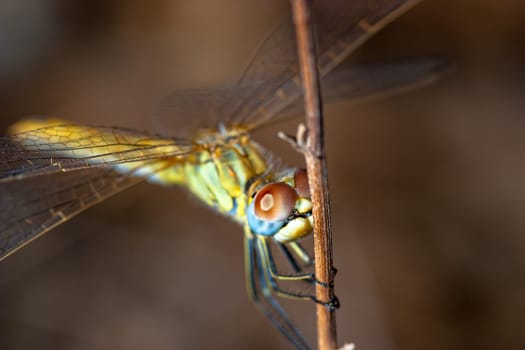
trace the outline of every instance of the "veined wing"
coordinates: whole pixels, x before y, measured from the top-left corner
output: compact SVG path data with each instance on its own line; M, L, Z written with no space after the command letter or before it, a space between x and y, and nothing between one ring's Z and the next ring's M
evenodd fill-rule
M165 139L149 134L121 128L108 128L67 124L61 121L29 119L15 124L12 128L13 136L0 138L0 183L13 181L41 175L97 167L120 167L123 171L130 170L124 165L131 162L146 162L151 160L181 157L189 153L195 149L196 145L191 141L179 139Z
M164 130L175 129L169 125L170 121L188 114L201 116L205 116L247 126L252 129L271 120L293 104L299 101L302 93L296 49L294 28L292 19L288 18L270 33L257 49L237 85L230 88L222 89L195 90L174 92L161 101L159 122ZM415 5L420 0L318 0L313 2L313 9L317 38L318 60L320 75L324 77L377 31ZM346 98L363 98L365 94L382 95L391 91L400 91L403 85L412 85L426 79L425 75L436 75L436 66L426 65L428 71L421 70L421 64L412 72L408 63L396 62L375 66L375 74L365 76L371 72L369 68L357 67L345 72L334 72L326 78L336 82L336 86L347 92ZM332 82L322 82L322 89L331 89ZM429 61L436 63L435 59Z
M177 159L190 153L198 146L190 141L159 138L148 134L121 128L102 128L69 124L54 120L26 120L12 126L13 136L0 139L0 260L70 218L116 193L162 171L173 164Z
M401 93L428 85L436 81L448 67L448 62L440 58L424 57L412 57L382 62L369 62L356 67L338 69L329 73L321 82L324 101L329 103L345 100L349 95L351 102L357 103L363 100L376 99ZM302 106L303 101L299 101Z
M447 67L447 62L439 58L423 57L408 58L388 61L361 64L346 68L338 68L330 73L321 80L321 90L324 103L332 103L344 100L356 103L374 100L406 92L432 83L440 76ZM237 116L246 115L250 112L256 110L262 102L259 98L262 91L269 90L276 91L280 83L264 83L259 85L249 86L234 86L225 88L185 90L174 92L162 99L157 116L158 128L166 132L175 128L173 122L185 118L186 131L190 134L203 127L209 127L210 123L233 119ZM303 112L304 105L302 98L296 98L274 116L272 120L296 116Z
M385 62L374 62L362 64L358 66L344 69L339 68L331 72L321 80L321 90L324 103L332 103L344 101L354 104L368 102L400 94L432 84L448 69L448 62L438 58L413 57ZM291 103L277 118L283 118L304 112L304 103L301 98Z
M144 172L144 162L138 162L138 166L134 168L131 162L126 172L117 172L108 168L89 168L71 172L33 177L24 178L19 180L0 183L0 261L53 228L92 206L125 189L143 180L158 171L162 171L166 163L149 161L147 165L148 172Z
M213 88L182 90L176 91L162 98L157 109L155 117L155 129L165 134L176 131L178 135L188 136L194 134L196 130L216 125L221 122L232 120L232 117L252 108L256 108L259 102L258 97L261 91L272 85L276 90L280 84L277 83L273 84L265 81L264 83L247 86L240 86L236 85L217 88ZM179 124L185 124L182 130ZM182 119L185 123L180 123Z
M320 0L313 2L313 14L317 39L317 54L319 74L323 77L353 52L375 33L419 2L419 0L358 0L354 1L340 0ZM255 53L254 58L242 76L240 83L244 84L263 80L263 79L282 82L277 90L271 89L261 91L261 103L257 108L237 117L244 124L256 127L266 122L282 111L301 96L302 91L295 45L293 22L290 20L280 25L262 44ZM276 60L275 53L281 55Z

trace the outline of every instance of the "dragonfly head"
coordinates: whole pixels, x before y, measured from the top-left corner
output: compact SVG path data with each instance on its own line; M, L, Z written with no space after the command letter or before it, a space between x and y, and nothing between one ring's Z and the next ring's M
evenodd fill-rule
M266 236L273 236L278 242L286 242L295 240L306 235L311 232L313 220L312 215L312 206L306 171L303 169L288 169L271 180L259 179L250 186L249 195L250 193L249 202L246 211L247 219L250 229L254 234Z

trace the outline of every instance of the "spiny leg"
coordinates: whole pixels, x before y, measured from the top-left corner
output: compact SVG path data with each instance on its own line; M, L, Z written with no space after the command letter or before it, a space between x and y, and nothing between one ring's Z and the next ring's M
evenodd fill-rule
M308 265L312 265L313 263L313 259L308 253L300 244L300 243L296 241L292 241L287 243L293 250L294 251L296 255L300 257L304 264Z
M264 270L264 274L266 278L266 284L279 296L299 300L310 300L323 305L331 309L339 308L340 304L336 296L332 300L324 301L317 299L315 295L289 291L281 288L278 284L277 280L293 281L302 280L311 280L316 283L323 283L316 280L313 274L282 275L277 272L275 268L275 264L266 238L261 237L257 237L255 249L259 253L259 257L261 260L261 265Z
M299 273L303 272L303 268L299 266L298 262L293 256L287 246L290 246L296 255L302 260L304 264L308 266L314 263L314 260L309 254L302 246L299 242L295 241L284 243L277 243L280 248L282 249L283 253L288 260L292 260L294 261L289 261L293 268L293 264L299 268L299 270L294 270ZM322 282L314 278L316 276L312 275L312 281L305 280L305 282L318 284L324 287L334 286L332 282ZM334 267L332 267L332 272L331 281L337 273L337 269ZM272 259L271 253L269 255Z
M297 260L293 255L288 246L294 251L295 255L299 257L302 261L305 266L311 266L314 262L313 258L309 254L302 246L299 242L295 241L285 243L277 242L277 246L278 246L285 257L296 274L300 274L304 272L304 267L301 267ZM311 279L305 279L304 282L308 284L318 284L324 287L328 287L332 285L329 281L329 283L322 282L316 279L313 273ZM270 250L269 257L274 267L274 270L276 270L272 255ZM336 269L332 267L332 280L337 272ZM276 275L282 276L282 273L276 273Z
M299 273L303 271L302 267L300 266L288 248L284 243L278 243L277 245L280 249L283 254L286 258L295 273Z
M260 310L274 325L282 334L300 350L311 350L310 346L296 327L292 323L283 309L271 293L271 289L268 284L262 264L261 257L257 254L257 250L255 246L255 238L251 234L245 234L245 270L248 294L250 298Z
M309 280L314 281L314 273L305 273L302 268L298 265L294 258L290 255L294 262L298 266L299 273L293 274L283 274L278 272L266 238L262 237L256 237L256 249L260 252L264 263L265 261L265 266L268 265L270 269L271 275L274 279L281 280L295 281L302 280Z

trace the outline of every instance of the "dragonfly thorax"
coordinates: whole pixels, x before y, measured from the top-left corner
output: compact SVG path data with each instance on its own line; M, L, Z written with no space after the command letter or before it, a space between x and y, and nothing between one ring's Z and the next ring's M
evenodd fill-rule
M170 183L182 184L201 200L209 206L241 223L245 222L245 211L248 200L245 189L250 180L267 171L269 162L262 147L251 139L248 134L239 129L207 129L200 132L197 151L192 153L162 175L164 179L174 179Z

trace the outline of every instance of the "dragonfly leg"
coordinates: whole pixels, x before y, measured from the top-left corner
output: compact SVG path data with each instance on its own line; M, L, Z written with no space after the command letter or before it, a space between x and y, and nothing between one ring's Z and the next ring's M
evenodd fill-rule
M260 238L261 244L260 248L269 264L272 277L278 280L302 280L309 284L318 284L324 287L332 287L334 282L327 283L317 280L314 273L305 273L302 267L300 267L296 260L292 255L288 248L283 243L278 243L278 245L281 249L294 270L297 274L283 274L277 271L276 265L275 263L267 241ZM310 258L308 254L298 242L290 242L291 247L295 250L299 250L302 255L301 258L309 263L313 263L313 259ZM333 270L333 274L331 280L337 271L334 267Z
M303 269L299 264L295 258L290 251L290 249L283 243L278 243L277 246L278 246L290 265L294 271L295 273L299 273L303 272Z
M324 301L317 299L315 295L291 291L283 289L278 284L277 280L311 280L318 284L323 283L316 280L313 274L282 275L276 272L275 265L268 244L265 238L258 238L256 242L256 249L260 254L261 264L265 273L266 283L277 296L300 300L310 300L323 305L332 310L339 308L340 304L336 296L328 301Z
M288 244L301 259L306 265L312 265L314 261L314 260L308 253L300 244L300 243L296 241L293 241L288 243Z
M278 242L277 245L280 249L283 254L286 258L293 270L297 273L303 272L303 267L301 267L299 263L290 250L290 247L297 257L301 259L304 266L311 266L313 263L313 258L311 258L306 250L296 241L286 243L282 243Z
M300 257L304 264L308 266L314 263L314 260L302 246L299 242L295 241L286 243L294 250L296 255ZM322 282L318 280L314 277L312 281L313 283L318 284L324 287L333 287L333 280L338 270L334 267L332 267L330 282L328 283ZM289 259L293 259L297 267L298 265L296 261L293 257L290 252L284 244L279 243L279 247L286 248L285 256ZM294 270L297 272L302 272L302 268L299 266L299 270Z
M278 243L278 246L281 250L285 256L292 268L296 273L302 273L303 269L298 263L288 248L285 243ZM311 258L306 250L297 242L290 242L286 244L288 244L307 266L313 264L313 258ZM304 282L311 284L318 284L324 287L333 287L333 282L326 283L320 281L316 279L314 274L311 274L311 279L305 279ZM331 280L332 282L337 272L336 268L332 267L332 271ZM269 253L269 258L275 271L275 265L272 257ZM274 274L276 275L283 276L279 272Z
M298 273L294 274L283 274L278 272L274 261L266 238L258 237L256 242L257 246L256 247L261 254L263 261L269 268L270 275L273 279L293 281L302 280L308 281L315 282L315 277L313 273L305 273L295 260L291 255L284 255L291 260L292 258L291 263L295 264L298 269Z
M250 298L261 312L267 317L282 334L300 350L310 350L311 348L298 329L294 326L281 306L272 295L272 288L269 287L264 268L262 266L262 258L257 252L255 245L255 238L250 234L245 234L245 269L248 293Z

